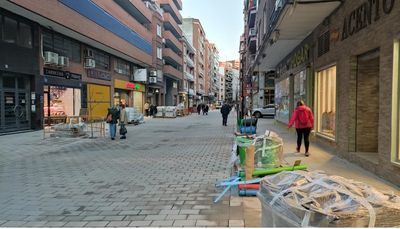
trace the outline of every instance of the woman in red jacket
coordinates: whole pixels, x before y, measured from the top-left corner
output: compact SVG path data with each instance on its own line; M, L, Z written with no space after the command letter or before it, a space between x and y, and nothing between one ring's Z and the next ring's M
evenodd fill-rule
M293 113L292 117L289 123L288 127L291 128L295 122L295 126L297 134L297 149L296 147L297 152L300 152L300 148L302 143L302 139L304 135L305 152L305 156L308 157L309 155L309 136L314 124L314 119L313 114L310 108L305 105L303 101L299 101L298 103L297 101L297 106Z

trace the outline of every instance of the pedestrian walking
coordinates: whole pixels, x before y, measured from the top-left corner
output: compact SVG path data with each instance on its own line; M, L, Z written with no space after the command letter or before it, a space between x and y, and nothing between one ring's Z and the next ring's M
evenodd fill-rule
M121 135L120 139L126 139L126 135L127 131L126 126L128 123L128 116L125 108L125 104L122 104L121 107L119 120L120 130L120 135Z
M225 103L221 108L220 112L221 112L223 120L223 126L227 126L227 122L228 116L230 112L231 109L229 105Z
M149 111L150 107L150 103L148 102L147 102L144 104L145 114L147 118L150 114L150 109Z
M197 108L197 112L199 116L200 114L202 109L202 105L200 104L198 104Z
M111 140L115 140L116 132L116 126L118 122L119 116L120 116L118 108L115 106L114 106L108 109L108 111L106 121L109 125L109 129Z
M314 123L314 119L313 114L310 108L305 105L303 101L299 101L298 103L297 101L297 106L293 113L293 114L288 126L290 129L295 123L295 126L297 134L297 146L296 151L299 152L301 147L303 137L304 137L305 153L306 158L310 155L309 150L309 136L313 127Z
M208 105L205 105L203 109L203 115L206 114L204 115L208 115L209 107Z

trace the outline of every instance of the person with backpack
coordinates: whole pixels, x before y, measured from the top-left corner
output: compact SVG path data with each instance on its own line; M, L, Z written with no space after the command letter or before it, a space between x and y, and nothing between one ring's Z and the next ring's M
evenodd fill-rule
M309 153L309 136L314 126L314 119L313 114L310 108L305 105L303 101L297 101L297 106L292 115L292 117L289 123L288 128L291 128L295 123L295 126L297 134L297 146L296 150L299 154L301 146L303 137L304 136L305 151L305 155L307 158L310 154Z

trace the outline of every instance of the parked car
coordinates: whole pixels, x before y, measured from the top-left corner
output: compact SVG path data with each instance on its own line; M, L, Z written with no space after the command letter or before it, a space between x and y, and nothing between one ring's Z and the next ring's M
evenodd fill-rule
M253 113L252 113L256 118L260 118L264 116L275 116L275 114L276 108L274 104L270 104L261 108L257 108L253 109Z

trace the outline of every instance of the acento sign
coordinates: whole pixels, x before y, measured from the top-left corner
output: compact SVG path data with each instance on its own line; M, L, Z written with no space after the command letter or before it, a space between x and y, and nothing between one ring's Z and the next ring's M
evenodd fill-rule
M367 0L361 5L344 18L343 28L342 33L342 40L344 40L360 31L380 19L382 13L386 14L390 14L394 6L396 0Z

